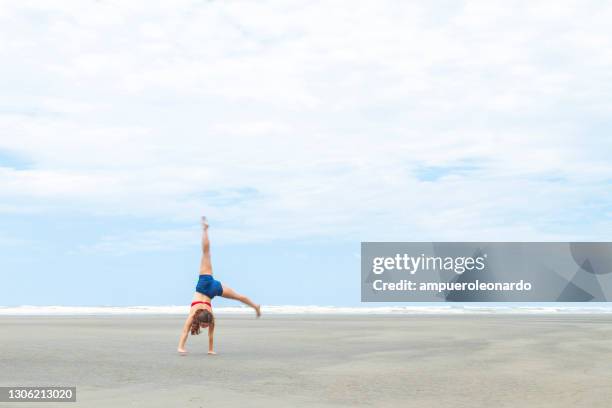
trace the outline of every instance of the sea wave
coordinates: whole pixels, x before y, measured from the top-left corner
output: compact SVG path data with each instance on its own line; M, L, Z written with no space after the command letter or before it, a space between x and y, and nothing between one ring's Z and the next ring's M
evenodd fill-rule
M278 315L430 315L453 315L502 314L506 315L529 314L612 314L612 306L459 306L455 305L435 306L396 306L362 307L318 306L317 305L305 306L286 305L282 306L263 306L261 311L265 314ZM55 316L106 315L183 315L188 313L189 306L180 305L160 306L127 306L123 307L107 306L34 306L25 305L13 307L0 307L0 316ZM249 314L253 313L251 309L246 307L214 307L215 313L224 314Z

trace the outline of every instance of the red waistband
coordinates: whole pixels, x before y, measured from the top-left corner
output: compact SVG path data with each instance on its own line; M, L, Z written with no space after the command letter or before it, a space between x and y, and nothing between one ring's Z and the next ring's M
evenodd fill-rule
M203 304L207 305L212 308L212 306L210 302L202 301L195 301L191 303L191 307L193 307L195 305L199 304Z

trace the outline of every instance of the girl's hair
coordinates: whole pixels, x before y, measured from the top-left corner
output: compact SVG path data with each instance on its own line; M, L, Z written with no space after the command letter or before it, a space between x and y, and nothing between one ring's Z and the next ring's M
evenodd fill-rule
M205 309L198 309L195 313L191 325L191 335L199 335L200 333L201 324L205 323L211 325L209 324L214 324L214 316L209 310Z

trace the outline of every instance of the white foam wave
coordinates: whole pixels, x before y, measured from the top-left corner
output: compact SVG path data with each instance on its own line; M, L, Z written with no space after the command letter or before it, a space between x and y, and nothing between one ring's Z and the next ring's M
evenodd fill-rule
M263 306L261 311L265 314L280 315L393 315L439 315L514 314L612 314L612 306L459 306L455 305L435 306L396 306L360 307L316 306L299 306L287 305L285 306ZM0 307L0 316L55 316L108 315L184 315L188 313L190 306L130 306L124 307L102 306L31 306L26 305L14 307ZM253 313L251 309L246 307L214 307L215 313L224 314L249 314Z

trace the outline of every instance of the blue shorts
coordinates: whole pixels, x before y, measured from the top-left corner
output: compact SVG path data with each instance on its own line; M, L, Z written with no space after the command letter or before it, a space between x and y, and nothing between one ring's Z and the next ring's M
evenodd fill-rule
M200 275L196 288L196 292L200 293L212 299L216 296L221 296L223 293L223 288L221 282L214 279L212 275Z

